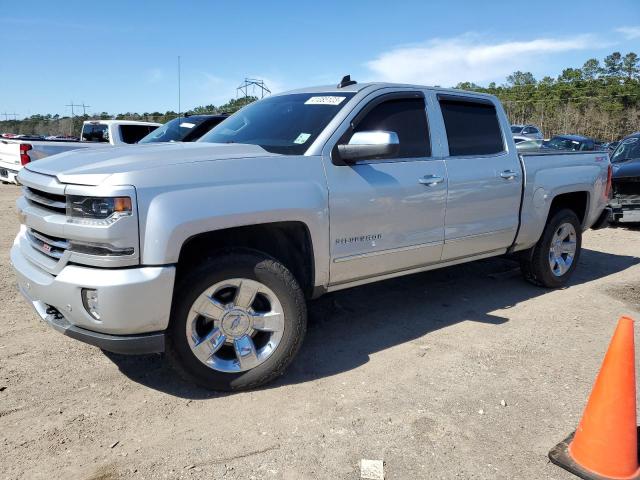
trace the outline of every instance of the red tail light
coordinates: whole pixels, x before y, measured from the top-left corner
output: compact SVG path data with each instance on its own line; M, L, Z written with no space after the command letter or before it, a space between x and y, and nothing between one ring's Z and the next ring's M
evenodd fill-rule
M31 159L28 153L32 148L32 145L28 144L20 144L19 149L20 147L20 161L23 166L27 164L31 161Z
M612 169L613 169L611 164L609 164L608 167L607 179L607 183L604 192L604 196L607 201L610 197L612 186Z

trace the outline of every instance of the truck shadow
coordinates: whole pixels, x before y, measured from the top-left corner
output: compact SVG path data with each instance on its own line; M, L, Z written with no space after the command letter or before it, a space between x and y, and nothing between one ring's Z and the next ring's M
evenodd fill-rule
M546 294L548 290L531 285L523 280L516 262L505 257L475 262L398 278L328 294L309 303L309 325L306 339L297 357L284 375L275 382L262 388L267 389L289 384L303 383L354 369L368 362L370 355L394 346L418 339L432 332L461 322L470 321L499 325L509 321L508 313L494 314L496 310L507 310L518 303ZM168 367L159 355L135 357L106 353L123 373L133 380L154 389L179 397L197 399L218 397L224 394L210 392L183 381ZM585 283L620 272L639 263L640 258L583 249L579 265L569 286Z

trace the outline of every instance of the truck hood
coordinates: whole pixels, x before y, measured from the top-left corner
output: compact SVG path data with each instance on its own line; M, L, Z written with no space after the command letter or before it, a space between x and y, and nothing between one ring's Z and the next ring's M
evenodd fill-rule
M258 146L246 144L218 144L197 142L195 143L172 143L141 145L131 145L93 150L89 149L70 151L48 157L28 164L25 168L31 171L55 177L62 183L89 185L98 185L114 174L153 169L171 165L187 164L197 162L256 157L277 156L278 154L270 153Z
M626 179L636 177L640 178L640 159L634 159L627 161L613 164L613 181Z

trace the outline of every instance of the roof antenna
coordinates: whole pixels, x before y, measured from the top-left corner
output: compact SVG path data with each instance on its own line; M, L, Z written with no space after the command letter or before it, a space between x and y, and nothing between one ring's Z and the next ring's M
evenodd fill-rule
M341 88L352 85L357 84L356 80L351 80L351 79L350 75L345 75L337 86L337 88Z

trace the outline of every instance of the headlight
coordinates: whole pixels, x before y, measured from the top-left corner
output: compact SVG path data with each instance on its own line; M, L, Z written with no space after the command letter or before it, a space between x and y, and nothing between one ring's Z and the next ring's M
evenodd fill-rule
M132 215L132 202L130 197L89 197L68 195L66 199L66 213L70 222L77 223L85 223L108 224L112 223L120 217Z

